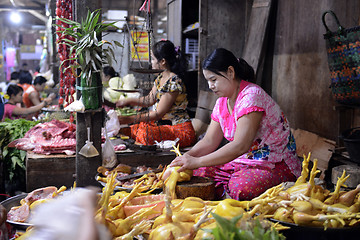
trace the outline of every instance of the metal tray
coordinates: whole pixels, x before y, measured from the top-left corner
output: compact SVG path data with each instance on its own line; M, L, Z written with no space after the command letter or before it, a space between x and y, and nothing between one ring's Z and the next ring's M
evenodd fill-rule
M153 171L148 171L141 173L137 173L133 174L123 177L124 179L139 178L145 174L151 172L155 172L157 173L163 171L157 169ZM129 188L118 186L116 186L114 190L117 191L124 191L131 192L133 188ZM98 173L95 176L95 180L100 183L104 188L106 184L104 182L97 180L98 175L104 177ZM158 193L162 191L162 188L158 188L154 190L153 193Z
M117 89L111 88L111 90L119 92L128 93L140 93L142 96L143 90L141 89L135 89L131 90L121 89Z
M277 220L270 218L269 221L277 222L284 226L290 227L290 229L280 231L287 239L296 240L301 240L305 239L310 240L317 240L321 239L332 240L338 240L353 239L353 236L360 235L360 226L347 227L341 228L328 228L324 231L324 227L308 226L303 226L292 223Z
M124 191L131 192L132 188L127 188L119 186L116 186L114 190L117 191ZM99 184L100 182L101 186L105 187L106 185L107 184L99 180L97 180L97 177L101 175L98 173L95 175L95 179Z
M0 203L7 211L8 212L11 208L17 206L21 206L20 201L28 195L27 193L23 193L7 199L5 200ZM8 220L7 221L8 223L12 225L15 229L20 230L25 230L29 227L33 225L32 224L25 222L16 222Z

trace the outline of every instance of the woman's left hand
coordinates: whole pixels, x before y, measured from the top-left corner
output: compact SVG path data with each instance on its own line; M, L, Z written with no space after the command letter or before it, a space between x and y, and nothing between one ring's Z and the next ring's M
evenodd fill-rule
M192 170L197 168L200 166L197 166L198 160L198 158L190 156L191 155L185 154L184 155L176 157L171 163L169 166L170 167L180 166L179 170L178 168L178 173L187 169Z

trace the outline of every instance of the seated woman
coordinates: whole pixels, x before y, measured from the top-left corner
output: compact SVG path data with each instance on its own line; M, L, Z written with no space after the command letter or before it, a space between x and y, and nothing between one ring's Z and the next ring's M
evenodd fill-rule
M10 84L7 89L7 94L9 98L8 102L4 104L4 114L3 119L7 118L12 119L24 118L28 115L40 111L41 109L42 108L46 106L52 102L52 98L46 98L39 104L38 105L27 108L25 108L21 107L22 100L23 90L20 86L12 84Z
M31 76L30 72L26 71L20 71L18 75L19 83L18 81L18 86L22 87L23 91L24 91L28 90L26 89L32 86L32 74Z
M28 107L29 107L37 105L41 103L41 99L40 92L42 92L44 90L46 82L47 82L46 78L42 76L37 76L34 80L33 85L31 85L24 90L23 97L23 102L27 108ZM52 99L54 99L56 94L52 93L48 96Z
M287 181L295 181L301 172L301 163L297 157L295 140L290 130L289 123L279 106L264 90L257 85L249 82L255 80L254 71L243 58L239 60L231 52L220 47L210 54L203 62L203 73L211 90L219 97L213 109L211 122L203 139L198 142L193 148L182 156L175 158L169 166L182 166L177 171L183 171L187 169L194 169L194 175L214 178L217 189L217 198L222 198L226 192L231 198L239 200L249 200L258 196L269 188ZM224 136L229 142L222 147L218 148Z
M109 82L111 79L115 80L120 79L119 74L115 71L113 67L109 66L105 66L102 71L101 76L103 88L103 99L104 103L102 107L104 108L106 112L116 107L115 102L119 100L121 94L117 92L109 87Z
M103 69L102 74L102 81L103 87L109 87L109 83L110 79L115 77L119 77L119 74L115 71L113 67L109 66L105 66Z
M154 110L146 111L136 115L130 116L119 116L120 124L128 124L139 123L129 127L131 132L127 134L139 143L145 145L153 145L155 141L172 140L179 138L179 145L182 147L191 146L195 141L195 132L186 109L188 103L185 85L182 79L187 67L187 62L184 56L174 45L171 41L165 40L154 44L151 52L152 68L157 69L162 71L155 80L153 88L147 96L136 98L129 98L116 102L116 107L132 106L149 107L154 105Z

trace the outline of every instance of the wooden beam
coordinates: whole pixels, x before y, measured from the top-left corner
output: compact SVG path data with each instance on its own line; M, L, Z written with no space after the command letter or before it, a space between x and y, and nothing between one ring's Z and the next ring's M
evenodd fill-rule
M257 76L261 70L261 62L264 55L264 41L266 34L268 23L269 15L273 0L254 0L247 32L245 42L243 53L243 57L249 64L249 65L253 67Z
M86 110L85 113L76 113L76 137L77 141L76 150L76 179L77 185L82 187L91 185L98 186L98 184L95 178L96 171L98 166L102 165L101 144L101 131L103 124L103 113L100 108L99 110L90 111ZM97 9L101 8L101 1L93 0L73 0L74 8L74 13L73 13L75 21L80 22L81 20L86 18L88 10L93 11ZM93 142L93 144L98 151L100 155L92 158L87 158L79 154L80 149L83 147L87 139L87 127L90 127L91 133L91 139ZM79 99L81 95L81 91L77 89L77 98ZM77 86L81 86L80 81L80 77L77 80ZM100 78L98 84L102 84ZM99 87L99 92L101 89Z
M45 12L45 6L41 7L37 7L23 6L17 6L15 7L11 5L0 5L0 11L11 11L15 10L20 11L31 11L29 10L36 11L41 11Z

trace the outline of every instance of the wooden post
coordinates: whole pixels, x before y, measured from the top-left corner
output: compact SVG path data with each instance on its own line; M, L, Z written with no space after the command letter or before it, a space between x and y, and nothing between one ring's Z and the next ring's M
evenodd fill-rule
M76 122L76 137L77 141L76 150L76 168L75 172L76 176L75 178L78 186L82 187L91 185L94 186L101 186L95 179L96 172L97 168L102 164L101 151L101 129L103 125L103 112L101 108L98 110L93 110L85 111L85 113L77 113ZM74 20L79 22L86 17L88 10L93 11L97 9L101 8L101 1L93 0L73 0L74 11L73 12L74 16ZM90 127L91 131L91 140L98 151L100 155L95 157L90 158L86 158L79 154L80 149L84 146L85 142L87 139L87 127ZM79 99L81 95L81 91L77 90L77 99ZM77 86L80 86L80 77L77 80ZM101 86L101 79L99 79L98 85ZM101 88L99 88L100 93L101 95ZM101 107L102 103L99 104ZM101 21L101 16L99 20Z
M56 43L55 39L57 39L56 32L56 28L53 24L55 24L55 20L56 14L55 12L56 8L56 0L51 0L50 2L50 6L51 16L53 16L52 21L51 31L52 33L52 38L53 40L51 44L52 44L52 47L48 46L48 51L50 51L50 67L52 70L53 75L53 79L55 83L55 85L59 83L59 69L60 63L57 59L56 48Z
M0 76L3 81L6 80L7 80L7 76L6 76L4 71L5 65L4 55L1 52L0 55ZM0 48L3 49L3 44L1 43L5 42L3 40L6 33L3 32L5 31L1 31L0 34ZM2 26L4 26L3 19L2 17L0 20L1 27ZM7 29L6 30L7 32Z

